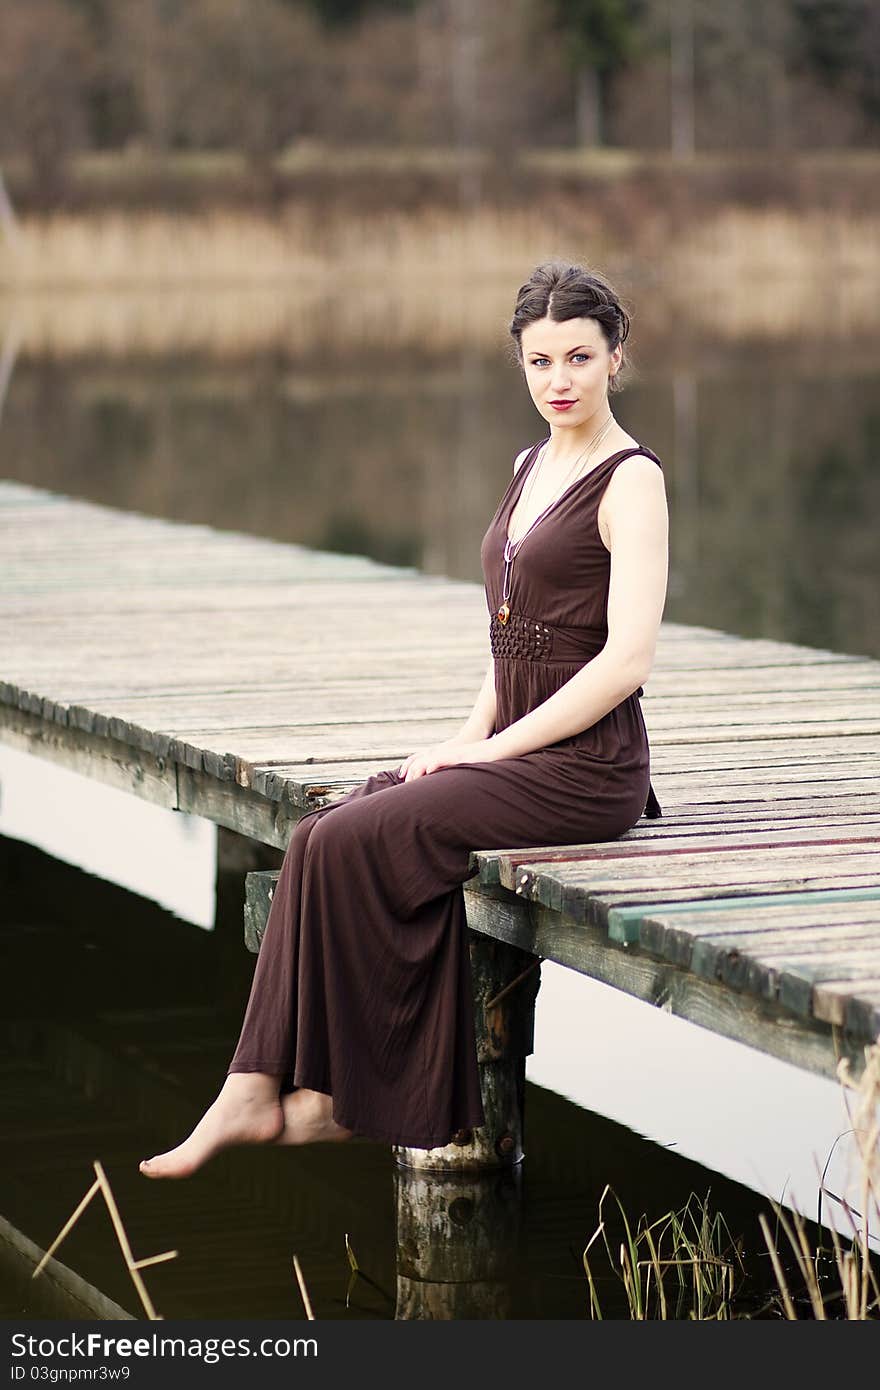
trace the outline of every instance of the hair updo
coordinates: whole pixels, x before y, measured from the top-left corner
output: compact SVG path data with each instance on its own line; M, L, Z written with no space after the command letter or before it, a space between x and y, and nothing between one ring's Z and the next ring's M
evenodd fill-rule
M509 331L514 341L517 363L523 365L521 334L528 325L545 317L560 322L579 317L595 319L600 326L610 351L623 344L629 335L630 319L613 288L599 276L580 265L559 261L548 261L537 266L526 283L519 288ZM620 390L620 375L629 360L623 350L619 369L609 380L609 392Z

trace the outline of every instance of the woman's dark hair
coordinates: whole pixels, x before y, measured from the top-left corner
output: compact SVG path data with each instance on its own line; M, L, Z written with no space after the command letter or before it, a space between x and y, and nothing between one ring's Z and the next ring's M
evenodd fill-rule
M629 335L630 319L613 288L599 276L580 265L559 261L548 261L537 266L527 281L519 288L514 313L508 329L515 343L516 360L521 367L523 363L521 336L524 327L547 316L558 323L578 317L594 318L600 326L610 351L623 344ZM629 362L624 349L620 367L609 382L609 392L619 390L621 372Z

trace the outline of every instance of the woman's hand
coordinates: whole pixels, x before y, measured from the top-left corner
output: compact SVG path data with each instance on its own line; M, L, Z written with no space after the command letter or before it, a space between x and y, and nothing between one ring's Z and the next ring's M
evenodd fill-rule
M453 738L439 743L421 752L414 753L401 763L398 770L404 781L413 780L417 777L428 774L443 767L466 763L490 762L495 760L492 737L480 740L456 742Z

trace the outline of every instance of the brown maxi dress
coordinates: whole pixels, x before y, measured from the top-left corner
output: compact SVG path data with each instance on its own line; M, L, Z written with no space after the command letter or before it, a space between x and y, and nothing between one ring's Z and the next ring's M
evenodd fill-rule
M282 1075L281 1092L305 1087L333 1096L333 1119L364 1137L423 1149L447 1144L456 1131L485 1123L477 1063L463 884L472 850L606 841L620 836L644 815L662 814L649 780L649 748L638 689L592 726L544 748L498 761L450 766L405 782L395 767L379 771L345 796L304 816L294 827L277 881L241 1034L229 1071ZM481 545L494 667L498 733L548 698L603 648L611 561L596 524L600 499L617 462L638 452L660 461L649 449L627 448L607 458L568 488L524 540L511 568L509 621L503 627L494 615L502 600L503 549L511 512L543 441L538 441L508 485Z

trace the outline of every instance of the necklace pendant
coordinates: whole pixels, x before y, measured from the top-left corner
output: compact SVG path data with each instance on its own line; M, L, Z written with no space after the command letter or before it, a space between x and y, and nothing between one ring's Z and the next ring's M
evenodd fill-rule
M503 625L507 624L510 614L510 609L509 605L505 600L502 604L496 614L498 621Z

